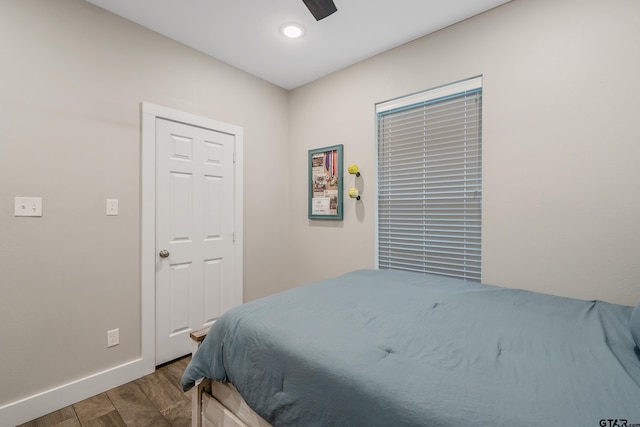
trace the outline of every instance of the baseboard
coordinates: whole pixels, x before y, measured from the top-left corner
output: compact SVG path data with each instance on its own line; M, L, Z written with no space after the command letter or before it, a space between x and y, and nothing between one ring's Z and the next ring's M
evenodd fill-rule
M69 383L8 404L0 407L0 418L2 426L12 427L32 420L106 391L113 388L134 380L153 372L156 367L140 358Z

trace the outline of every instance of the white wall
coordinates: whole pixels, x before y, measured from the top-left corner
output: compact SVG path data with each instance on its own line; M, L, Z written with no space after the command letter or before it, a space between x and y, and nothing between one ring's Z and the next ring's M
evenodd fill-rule
M483 282L574 297L634 305L640 300L640 224L640 180L637 173L640 144L637 137L640 61L637 43L640 38L640 3L636 0L518 0L363 62L293 91L290 96L292 281L300 283L374 265L375 128L374 103L478 75L484 78L483 103ZM345 198L345 220L340 223L307 220L306 157L308 149L343 143L346 163L359 163L365 186L361 203ZM353 186L354 176L346 175L345 188Z
M286 191L265 191L264 177L269 176L275 187L288 180L288 170L270 166L288 162L288 92L80 0L3 0L0 9L0 82L0 275L0 408L40 393L134 361L141 355L140 264L140 102L145 101L240 126L244 128L244 257L245 301L285 288L285 265L288 195ZM43 197L43 218L14 218L14 196ZM120 346L106 349L106 330L120 328ZM119 198L119 217L105 216L105 199ZM1 424L7 421L7 411L0 413ZM51 401L62 393L56 392L46 398Z

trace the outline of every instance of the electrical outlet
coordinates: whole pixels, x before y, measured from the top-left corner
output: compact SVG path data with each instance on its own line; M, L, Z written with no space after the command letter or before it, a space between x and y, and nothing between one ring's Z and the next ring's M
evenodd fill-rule
M115 346L119 344L119 329L113 329L115 330L111 330L107 331L107 347L111 347Z

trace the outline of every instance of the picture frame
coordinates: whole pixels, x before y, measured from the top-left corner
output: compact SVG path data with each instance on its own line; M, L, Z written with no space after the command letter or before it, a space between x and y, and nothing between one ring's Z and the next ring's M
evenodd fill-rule
M308 219L343 220L343 144L309 150L308 155Z

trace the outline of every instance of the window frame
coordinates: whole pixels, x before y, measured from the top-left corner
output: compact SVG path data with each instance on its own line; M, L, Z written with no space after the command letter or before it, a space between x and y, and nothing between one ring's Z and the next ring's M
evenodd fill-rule
M431 89L381 102L375 105L375 129L376 151L375 161L376 179L375 206L375 239L374 264L376 269L380 269L380 224L380 147L381 143L380 129L381 117L398 112L415 108L427 104L461 96L468 93L479 93L478 127L479 126L477 138L480 152L478 156L480 164L480 182L479 186L480 210L482 205L482 181L481 177L482 159L482 89L482 76L477 76L472 78L436 87ZM481 282L482 272L481 260L482 248L481 218L482 218L481 210L479 216L480 221L479 252L480 260L475 277L460 277L466 280Z

